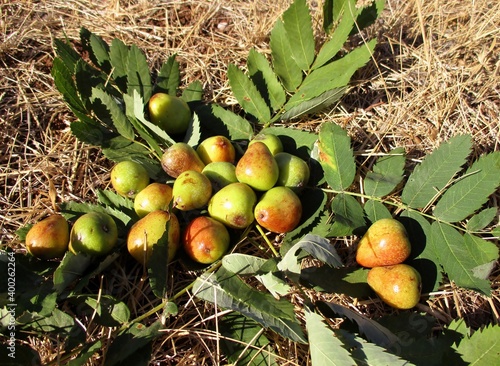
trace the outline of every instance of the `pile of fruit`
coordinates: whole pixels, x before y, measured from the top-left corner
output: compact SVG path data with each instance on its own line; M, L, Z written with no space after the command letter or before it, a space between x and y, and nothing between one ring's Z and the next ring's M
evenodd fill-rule
M301 220L302 206L299 195L309 181L310 173L308 164L299 157L283 151L283 145L278 136L259 134L243 148L238 145L239 151L226 136L218 135L205 138L195 148L184 142L176 142L166 149L161 158L161 166L171 179L152 182L145 167L132 160L118 162L111 171L110 178L113 189L120 195L132 200L137 219L127 232L127 250L139 263L146 265L156 244L162 239L168 242L168 262L172 260L181 246L190 258L198 263L209 264L218 260L229 250L231 238L231 231L244 230L254 223L271 232L285 233L295 229ZM118 240L118 230L113 218L109 214L101 212L89 212L78 217L71 228L63 216L56 214L34 225L26 236L26 247L31 254L40 258L49 259L61 257L69 249L73 254L105 255L112 251ZM190 107L179 98L161 92L152 97L148 105L150 120L165 131L175 135L185 133L191 118Z

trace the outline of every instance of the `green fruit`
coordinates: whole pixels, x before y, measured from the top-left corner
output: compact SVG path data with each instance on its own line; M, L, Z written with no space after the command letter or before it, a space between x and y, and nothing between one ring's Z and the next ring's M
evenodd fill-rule
M180 229L179 222L175 214L160 210L157 210L150 213L135 223L130 229L127 238L127 248L132 257L143 265L146 265L153 252L153 246L157 244L160 239L164 236L167 230L167 223L169 223L168 228L168 233L166 238L168 249L167 263L171 261L175 256L180 245Z
M257 199L255 192L246 184L237 182L239 183L232 183L224 187L212 196L208 205L208 211L210 216L231 228L239 229L243 229L249 226L254 220L253 210Z
M164 93L155 93L150 99L148 105L150 120L153 123L169 134L174 135L182 134L186 132L191 119L191 111L187 103L183 99Z
M149 183L150 179L147 170L141 165L133 161L123 161L116 164L111 171L111 184L118 194L130 198L134 198L136 194L146 187Z
M411 309L419 302L421 294L421 275L412 267L405 264L397 264L397 265L377 267L372 268L368 273L367 281L369 285L385 303L397 309Z
M68 248L69 238L69 225L65 218L58 214L54 214L34 224L26 235L25 242L27 251L32 255L38 258L46 260L62 257Z
M167 211L169 209L169 205L172 199L172 187L163 183L155 182L150 184L142 190L137 194L134 200L134 209L138 216L141 218L145 216L152 211L161 210Z
M275 135L269 134L262 134L262 133L257 135L249 142L249 146L256 142L261 142L265 144L273 155L283 151L283 146L281 141L279 137Z
M245 183L256 190L261 191L266 191L273 187L276 183L279 175L279 169L277 163L269 149L263 142L256 142L251 144L238 162L236 166L235 174L239 182Z
M371 225L359 242L356 254L356 260L359 265L369 268L381 266L395 265L403 262L409 257L411 250L411 245L405 227L397 220L390 218L378 220Z
M286 233L293 230L297 226L300 221L302 213L302 205L300 200L296 194L289 188L281 186L277 186L264 193L256 205L254 211L255 218L258 224L270 231L277 233Z
M176 178L184 171L191 170L201 172L205 166L205 165L192 147L186 143L182 142L177 142L166 149L161 158L161 164L164 171L171 177Z
M203 174L196 171L189 170L180 174L173 184L172 194L174 207L180 210L185 211L201 208L207 204L212 195L212 186L210 180Z
M213 192L216 192L227 185L231 183L235 183L238 181L236 177L235 171L235 167L232 163L226 162L213 162L206 165L202 172L202 173L208 177L212 184Z
M296 193L300 193L307 184L310 177L310 169L306 162L297 156L285 152L281 152L274 155L274 156L279 168L279 176L276 184L279 186L284 186L290 188Z
M200 216L191 221L186 228L183 237L183 247L188 256L195 261L204 264L210 264L221 258L228 250L230 242L230 235L224 224L210 217Z
M235 149L230 140L224 136L220 135L209 137L202 141L198 146L196 150L199 156L204 163L204 164L208 164L212 162L227 162L234 163L235 159Z
M75 222L71 230L69 247L70 251L76 254L80 252L86 254L99 256L107 254L113 249L117 242L118 232L116 224L114 220L109 214L98 212L89 212L79 217Z

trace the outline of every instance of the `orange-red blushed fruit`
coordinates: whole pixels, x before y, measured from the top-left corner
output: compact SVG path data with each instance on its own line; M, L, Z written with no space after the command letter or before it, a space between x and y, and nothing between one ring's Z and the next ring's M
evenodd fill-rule
M210 264L221 258L227 252L230 242L230 235L224 224L210 217L204 216L199 216L191 221L186 228L183 237L183 246L185 251L191 259L203 264Z

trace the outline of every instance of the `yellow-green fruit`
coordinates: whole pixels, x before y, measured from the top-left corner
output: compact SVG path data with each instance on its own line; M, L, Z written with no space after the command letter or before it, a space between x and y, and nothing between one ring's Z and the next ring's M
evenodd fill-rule
M212 184L213 192L217 192L217 191L231 183L235 183L238 181L236 177L235 171L235 167L232 163L226 162L213 162L206 165L202 172L202 173L208 177Z
M279 168L279 175L276 185L283 186L290 188L296 193L300 193L307 184L310 177L310 169L306 162L299 157L285 152L281 152L274 155L274 156Z
M421 295L421 275L412 267L405 264L397 264L397 265L377 267L372 268L368 273L367 281L369 285L385 303L397 309L411 309L418 303Z
M368 229L359 242L356 254L356 262L362 266L369 268L381 266L395 265L403 262L409 257L411 250L411 245L405 227L397 220L390 218L386 218L375 221Z
M207 204L212 195L212 186L210 180L203 174L199 172L191 170L189 170L180 174L174 182L172 192L174 208L184 211L203 208Z
M176 178L184 171L191 170L201 172L205 166L205 165L196 152L191 146L183 142L177 142L166 149L161 158L161 164L164 171L171 177Z
M145 216L152 211L161 210L167 211L169 209L169 205L172 199L172 187L163 183L155 182L150 184L145 188L137 194L134 200L134 209L138 216L141 218Z
M160 210L150 213L135 223L129 231L127 238L127 248L132 257L136 259L141 264L145 265L148 261L153 251L153 246L157 244L160 239L165 235L167 228L167 223L169 223L167 238L168 254L167 263L171 261L175 256L180 244L180 229L179 222L175 214Z
M213 162L227 162L234 163L235 159L235 151L234 147L231 142L227 137L220 135L215 135L207 138L201 142L198 146L196 150L199 156L205 165Z
M199 216L191 221L185 229L183 237L183 247L188 256L195 261L204 264L210 264L221 258L225 254L229 247L230 241L230 236L226 227L220 222L210 217L204 216Z
M54 214L36 223L28 232L25 239L26 250L32 255L38 258L46 260L62 257L68 248L69 238L69 226L65 218L58 214Z
M244 154L238 162L236 166L235 174L239 182L245 183L254 189L260 191L266 191L273 187L276 183L279 175L279 168L275 159L267 146L263 143L258 141L248 146L248 147Z
M163 129L167 134L176 135L185 133L189 125L191 118L191 111L187 103L182 99L175 96L164 93L155 93L150 99L148 104L149 114L151 122Z
M257 223L268 230L277 233L286 233L293 230L297 226L300 221L302 213L302 205L298 196L289 188L281 186L277 186L264 193L257 203L255 207L254 213Z
M111 184L118 194L133 199L136 195L138 193L148 185L150 180L148 173L142 165L133 161L123 161L116 164L111 171Z
M118 232L116 224L113 218L108 214L100 212L89 212L79 217L75 222L72 228L70 235L69 250L75 254L80 253L98 256L107 254L113 249L117 242L118 236Z
M257 135L249 142L249 146L256 142L261 142L265 144L273 155L283 151L283 146L281 141L279 137L275 135L269 134L262 134L262 133Z
M238 229L243 229L249 226L254 220L254 215L253 211L256 203L257 198L255 192L246 184L238 182L227 185L213 195L208 204L208 211L210 216L231 228Z

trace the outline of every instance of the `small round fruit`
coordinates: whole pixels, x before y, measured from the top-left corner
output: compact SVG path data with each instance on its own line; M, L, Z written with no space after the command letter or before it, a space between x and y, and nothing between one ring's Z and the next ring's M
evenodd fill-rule
M229 184L238 182L235 172L235 165L231 163L227 162L213 162L206 165L202 172L202 173L208 177L212 184L213 191L216 192Z
M69 248L74 254L81 253L98 256L107 254L113 249L117 242L118 232L116 224L114 220L109 214L100 212L89 212L79 217L75 222L71 230Z
M256 142L262 142L269 148L270 152L274 155L278 153L283 151L283 146L280 138L277 135L259 133L249 142L249 146L255 143Z
M64 217L58 214L54 214L36 223L27 233L25 243L27 251L32 255L38 258L46 260L62 257L68 248L69 238L69 227L68 223Z
M212 185L209 179L203 174L199 172L191 170L189 170L180 174L175 181L172 189L173 201L174 207L182 211L187 211L201 208L207 205L212 195Z
M150 213L135 223L129 231L127 239L127 249L133 258L143 265L147 263L153 252L153 246L157 244L160 239L165 235L167 222L169 223L167 243L168 247L168 251L167 264L174 258L179 246L180 238L180 229L179 222L175 214L160 210L157 210Z
M304 160L297 156L285 152L281 152L274 155L279 168L279 176L276 185L285 186L293 190L295 193L299 194L308 183L310 176L310 170L308 164Z
M141 218L145 216L149 213L153 211L159 210L168 211L170 203L172 199L172 187L166 184L157 182L153 182L146 187L137 194L134 200L134 209L138 216Z
M254 220L253 210L255 206L257 198L255 193L251 187L245 184L237 182L239 183L232 183L226 186L213 195L208 204L208 211L210 216L231 228L238 229L243 229L248 227Z
M268 230L277 233L286 233L293 230L299 224L302 213L302 205L298 196L289 188L281 186L276 186L265 192L255 206L254 213L257 223Z
M222 257L228 250L230 242L230 236L228 231L222 223L210 217L200 216L191 221L186 228L183 237L183 246L185 251L191 259L199 263L205 264L209 264L213 263Z
M230 140L226 137L222 135L215 135L207 138L200 143L197 148L196 151L204 164L208 164L214 162L227 162L234 163L235 159L235 149Z
M138 163L133 161L123 161L116 164L111 171L111 184L118 194L130 198L135 198L136 195L149 184L150 179L148 173L144 167Z
M164 93L155 93L150 99L148 104L149 114L151 122L158 126L168 134L177 135L185 133L187 131L191 118L191 111L187 103L182 99L178 97Z

